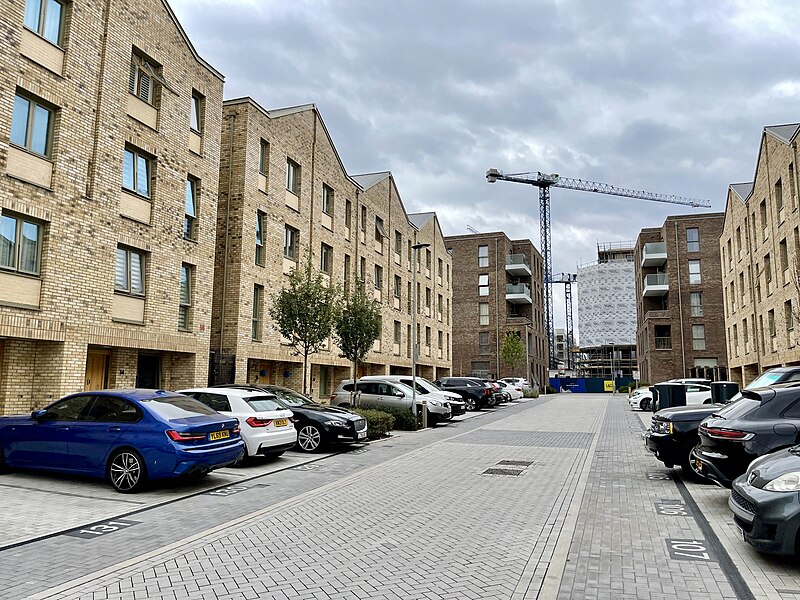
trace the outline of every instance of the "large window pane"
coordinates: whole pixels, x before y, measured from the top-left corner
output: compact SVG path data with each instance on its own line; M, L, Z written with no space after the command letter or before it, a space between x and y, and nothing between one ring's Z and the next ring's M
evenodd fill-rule
M16 227L17 223L16 219L6 216L0 216L0 267L16 268Z
M134 175L134 154L129 150L125 149L123 163L123 188L131 190L135 190Z
M118 247L116 254L115 283L115 289L124 291L128 291L127 278L127 251Z
M186 211L187 216L196 217L195 208L195 186L193 180L187 180L186 185L185 212Z
M22 146L26 146L26 135L28 124L30 101L19 96L15 96L12 118L11 134L10 138L12 143Z
M143 274L143 264L142 255L135 252L130 252L130 263L131 292L140 294L144 293Z
M23 222L21 236L20 259L19 270L28 273L38 274L39 235L39 225L28 222Z
M25 26L34 31L38 31L41 11L41 0L27 0L25 9L24 22Z
M31 151L43 155L47 155L48 151L47 145L48 141L48 135L50 124L51 111L37 104L34 109L34 116L31 137Z
M149 161L145 158L141 156L137 156L137 189L138 193L149 197Z
M60 40L62 6L57 0L48 0L44 26L42 34L44 38L55 44L59 44Z

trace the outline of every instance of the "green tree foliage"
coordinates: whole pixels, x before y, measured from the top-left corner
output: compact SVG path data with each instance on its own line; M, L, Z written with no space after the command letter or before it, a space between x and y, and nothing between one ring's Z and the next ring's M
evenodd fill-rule
M513 375L525 363L526 357L526 352L525 345L522 341L518 332L512 331L507 331L500 350L500 355L502 360L511 370Z
M334 338L342 353L341 356L351 361L353 368L354 389L357 391L358 366L363 360L381 334L381 316L378 303L368 295L362 281L357 280L354 286L343 295L342 309L335 323Z
M341 311L341 290L336 286L328 284L327 279L318 271L312 268L310 252L304 261L304 266L293 269L289 277L288 285L272 296L272 303L269 313L281 335L288 340L295 352L303 357L303 393L307 395L307 370L308 356L319 351L331 334L335 323Z

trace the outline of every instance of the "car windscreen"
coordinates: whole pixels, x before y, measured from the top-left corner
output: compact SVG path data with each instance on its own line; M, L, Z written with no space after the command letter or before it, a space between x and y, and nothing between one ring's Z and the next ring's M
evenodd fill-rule
M252 396L244 399L247 404L256 411L269 411L282 410L283 408L276 400L276 398L272 396Z
M179 395L175 395L143 400L143 403L155 413L168 420L194 417L201 415L217 415L218 413L204 404L190 397Z
M269 387L269 391L285 404L292 406L301 406L307 404L312 404L311 401L299 393L287 388L273 387ZM344 385L344 389L349 391L353 387L348 388Z
M754 410L760 406L760 401L750 398L743 398L727 405L723 408L715 412L713 416L718 416L730 420L739 418Z
M771 372L767 371L745 386L746 389L753 389L767 387L779 381L786 374L785 371Z

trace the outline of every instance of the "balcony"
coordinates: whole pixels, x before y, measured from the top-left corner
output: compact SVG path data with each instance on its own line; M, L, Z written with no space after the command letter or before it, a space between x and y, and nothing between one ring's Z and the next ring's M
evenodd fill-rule
M531 292L529 286L525 284L506 284L506 300L514 304L532 304Z
M656 319L669 318L669 310L650 310L645 313L645 320Z
M656 267L664 265L667 259L666 243L662 242L657 243L645 243L642 254L642 267Z
M510 254L506 256L506 264L505 266L506 272L516 277L530 277L532 274L530 264L525 255L521 254Z
M655 274L650 274L645 276L643 294L644 297L652 297L663 296L668 293L669 289L666 273L659 273Z
M655 350L668 350L672 349L671 337L655 337Z

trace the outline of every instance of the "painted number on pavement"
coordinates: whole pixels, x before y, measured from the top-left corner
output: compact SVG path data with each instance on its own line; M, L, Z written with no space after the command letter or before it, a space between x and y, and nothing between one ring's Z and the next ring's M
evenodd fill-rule
M249 488L242 486L231 486L227 487L209 491L208 495L223 497L229 496L239 492L247 490Z
M661 471L649 471L645 473L648 480L671 480L669 473Z
M682 501L674 500L662 500L662 501L654 503L657 514L664 516L690 516L687 506Z
M670 557L674 560L689 560L705 562L714 560L711 554L706 542L702 540L686 539L667 539L666 541Z
M124 520L116 520L95 524L81 529L68 532L64 535L85 539L92 539L106 535L129 527L139 523L138 521Z

